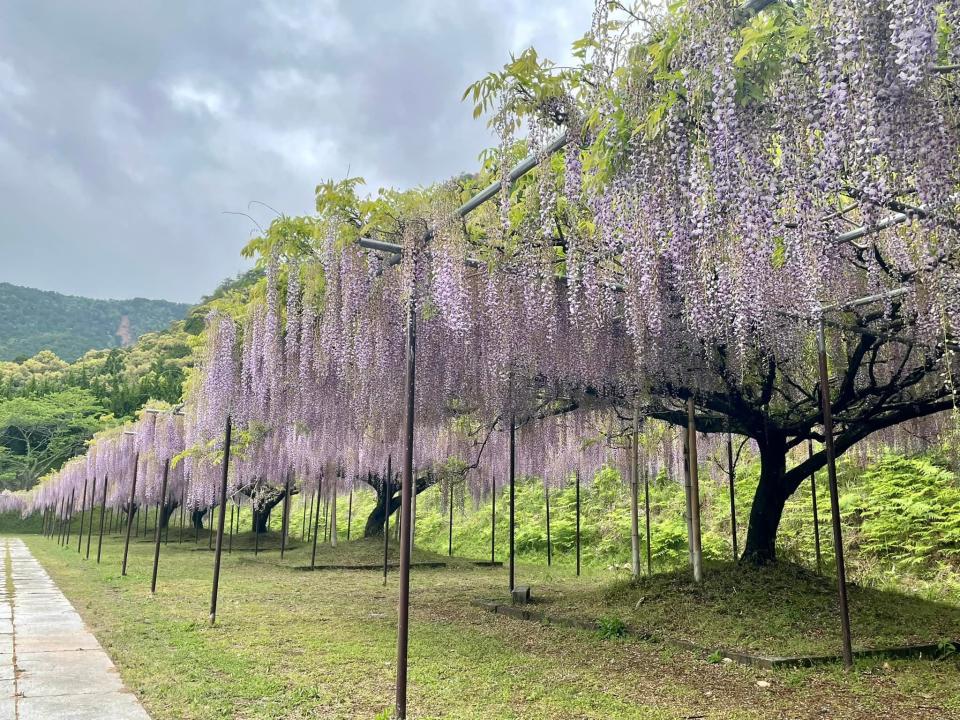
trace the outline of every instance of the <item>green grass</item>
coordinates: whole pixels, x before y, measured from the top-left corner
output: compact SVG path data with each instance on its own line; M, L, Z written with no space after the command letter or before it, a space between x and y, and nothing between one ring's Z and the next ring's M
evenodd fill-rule
M179 545L175 528L162 554L157 596L149 595L152 544L141 537L132 543L128 577L119 577L121 543L117 536L105 542L103 565L97 565L43 537L26 537L28 545L79 610L117 664L125 681L156 719L372 718L393 704L395 666L397 575L391 571L386 587L378 571L296 571L293 567L309 563L310 546L296 539L282 564L275 548L254 557L250 533L234 538L234 552L224 558L217 627L206 623L213 558L205 549L205 537ZM960 668L955 660L860 663L850 676L838 668L766 673L735 665L716 663L659 644L535 624L494 615L468 604L474 597L506 597L506 569L478 568L458 559L448 568L415 570L412 576L410 660L410 718L768 718L772 717L915 718L960 715ZM834 641L836 617L830 610L830 583L792 570L746 571L711 565L703 588L694 588L681 574L668 574L633 585L613 580L616 575L594 567L578 580L566 565L548 569L539 564L520 564L517 578L532 585L536 599L555 609L641 624L758 647L771 641L801 644L814 629L827 647ZM875 642L903 634L903 619L916 615L911 632L949 630L958 610L883 593L853 591L854 633L872 630ZM359 564L383 561L380 539L318 547L318 563ZM415 560L447 559L418 548ZM276 536L268 536L263 546L276 548ZM756 686L760 678L772 683L768 689Z

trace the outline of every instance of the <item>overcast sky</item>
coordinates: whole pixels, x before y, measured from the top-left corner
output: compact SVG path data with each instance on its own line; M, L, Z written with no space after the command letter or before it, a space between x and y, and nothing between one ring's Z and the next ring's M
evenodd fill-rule
M312 211L314 185L326 178L362 175L371 191L382 185L406 187L433 182L476 167L477 152L493 142L483 121L473 121L470 105L459 100L466 86L529 45L559 62L569 57L569 45L589 27L591 0L342 0L60 0L0 2L0 281L96 297L150 297L192 302L247 265L238 253L252 231L249 221L223 211L246 211L250 200L262 201L289 215ZM251 213L267 224L271 213L256 206Z

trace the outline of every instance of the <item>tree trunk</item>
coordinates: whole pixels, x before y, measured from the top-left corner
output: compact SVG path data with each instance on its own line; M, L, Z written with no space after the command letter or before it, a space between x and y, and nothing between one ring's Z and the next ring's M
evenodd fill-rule
M161 529L166 529L169 525L170 518L174 515L175 511L179 508L179 502L175 501L173 503L169 503L162 506L160 518L160 525Z
M401 487L398 480L390 484L389 493L384 490L383 483L374 478L370 483L377 496L377 502L366 522L364 532L364 537L378 537L382 535L383 531L384 520L387 514L393 514L401 505L400 491ZM414 484L412 502L416 496L434 485L438 481L438 477L430 472L416 479ZM389 511L387 511L387 500L389 494Z
M745 547L741 561L759 565L776 562L776 538L784 507L787 500L796 488L789 486L785 481L786 467L786 441L784 437L768 437L759 446L760 450L761 470L759 482L753 501Z
M272 494L254 501L253 506L253 532L265 533L268 532L269 521L272 510L284 500L286 496L286 489L281 489ZM291 496L297 492L291 489Z
M194 509L191 513L191 521L192 525L195 529L200 530L204 528L203 521L204 516L206 515L207 509Z
M397 492L399 488L395 484L391 484L389 494L385 489L382 483L374 483L373 487L377 496L377 503L365 522L364 537L377 537L382 535L385 517L394 512L400 507L401 499ZM387 511L387 502L389 496L389 511Z

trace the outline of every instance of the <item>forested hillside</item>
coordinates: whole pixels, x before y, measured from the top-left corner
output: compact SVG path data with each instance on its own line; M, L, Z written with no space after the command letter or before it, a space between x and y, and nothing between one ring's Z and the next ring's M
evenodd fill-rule
M72 296L4 283L0 283L0 353L0 360L13 360L27 358L47 349L65 361L72 362L90 350L128 346L144 334L167 328L173 321L183 319L190 306L185 304L140 298L125 300L102 300Z
M104 304L132 310L131 329L144 318L157 325L163 312L151 306L169 306L174 321L161 323L157 331L146 332L127 347L115 347L116 343L103 342L69 362L47 348L16 362L4 360L0 351L0 489L27 489L45 474L60 467L67 459L85 451L87 441L97 431L130 419L143 406L179 403L206 315L213 309L243 306L262 274L258 269L227 280L186 315L186 306L145 300L103 302L65 296L0 284L0 303L10 292L22 299L34 293L41 297L40 310L32 309L33 317L52 317L47 327L54 324L57 298L75 310L78 326L84 328L80 308ZM10 340L4 328L16 326L29 330L29 323L22 318L29 311L6 308L0 323L0 349ZM105 309L89 323L105 326L111 310ZM65 328L75 320L63 319L60 325ZM136 309L144 303L147 310L138 315Z

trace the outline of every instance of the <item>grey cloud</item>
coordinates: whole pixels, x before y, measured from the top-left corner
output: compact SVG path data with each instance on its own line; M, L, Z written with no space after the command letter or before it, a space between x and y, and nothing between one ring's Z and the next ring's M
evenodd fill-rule
M405 187L437 181L475 167L478 152L492 141L485 127L459 99L465 86L531 43L548 56L562 59L590 21L591 1L504 0L482 3L424 0L373 1L275 0L242 3L220 0L199 2L34 0L0 5L0 280L98 297L143 296L193 301L245 265L238 252L250 234L250 222L222 211L245 210L250 200L261 200L289 214L311 211L316 182L350 173L367 177L370 192L382 185ZM267 223L268 211L254 210Z

